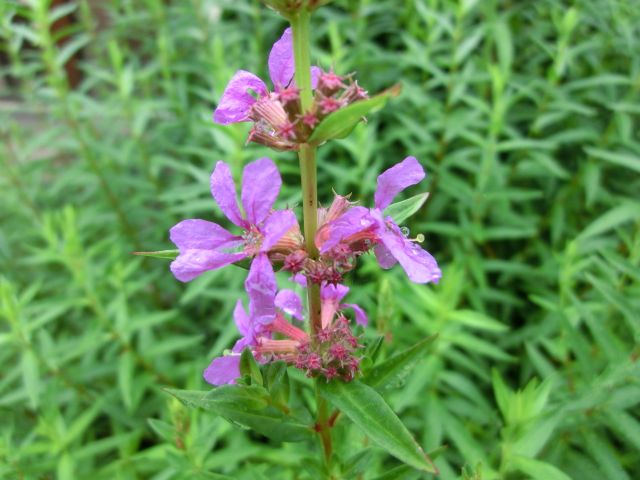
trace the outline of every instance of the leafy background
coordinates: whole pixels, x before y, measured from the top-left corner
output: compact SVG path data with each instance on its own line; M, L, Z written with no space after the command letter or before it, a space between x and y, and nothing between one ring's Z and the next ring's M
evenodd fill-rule
M373 321L365 337L384 336L383 358L431 334L439 334L429 354L386 397L428 452L446 444L436 461L444 479L631 479L640 477L640 387L638 362L640 330L640 138L640 11L633 0L522 1L426 0L344 0L323 8L314 18L314 62L341 72L354 72L371 93L401 81L404 93L347 138L320 149L320 197L328 203L332 189L370 204L377 173L411 153L426 166L431 199L409 222L410 232L426 234L426 245L445 269L439 286L410 284L398 268L384 274L367 258L351 281L351 300L362 303ZM50 2L9 0L1 3L0 204L0 477L46 479L229 478L314 478L300 466L317 453L317 445L274 443L175 401L161 387L204 389L201 369L236 338L230 310L241 293L245 272L235 267L209 273L185 286L174 280L165 261L132 257L131 251L171 248L166 232L177 220L192 217L223 221L208 192L208 177L216 159L227 160L238 176L244 163L270 152L245 143L247 126L219 127L210 117L228 79L238 67L265 75L267 52L285 25L257 1L205 0L178 1L134 0ZM344 425L344 458L365 447L369 453L359 478L419 478ZM274 155L286 180L280 205L297 205L299 194L295 155Z

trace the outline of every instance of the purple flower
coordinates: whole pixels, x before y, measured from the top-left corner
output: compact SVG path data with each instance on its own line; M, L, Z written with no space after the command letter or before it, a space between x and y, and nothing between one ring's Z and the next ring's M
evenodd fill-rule
M341 303L342 299L347 295L350 289L346 285L340 284L334 284L323 282L320 287L321 305L321 323L323 328L330 326L336 314L347 307L353 310L356 322L360 325L364 326L368 325L368 317L363 308L356 304L350 304ZM307 278L301 274L297 274L293 276L293 281L306 288L307 284Z
M269 91L264 81L252 73L240 69L230 80L214 113L214 122L225 125L250 120L251 109L258 100L269 97ZM291 29L287 28L279 40L275 42L269 55L268 64L269 74L276 92L292 84L295 68ZM318 67L312 67L312 85L315 89L319 75Z
M247 313L241 300L237 301L233 314L237 329L242 336L235 344L230 354L222 357L215 358L204 372L204 377L207 382L214 385L234 383L240 375L239 363L241 352L248 347L254 352L259 352L259 360L264 360L271 349L277 348L281 353L286 348L294 347L309 340L306 333L290 324L282 316L283 312L302 320L302 304L300 298L292 290L283 290L277 293L277 283L271 264L265 253L259 253L253 261L245 285L249 300L249 312ZM282 333L294 340L271 340L272 332Z
M343 304L339 302L346 296L349 291L349 287L341 284L323 284L321 287L321 322L323 328L327 328L332 322L334 316L337 312L346 308L351 308L354 312L355 319L357 324L364 326L368 325L368 318L364 310L358 304Z
M316 237L321 254L331 256L331 252L341 245L359 245L353 251L359 253L373 245L376 256L382 268L387 269L399 262L411 281L418 283L437 282L441 277L441 272L435 259L414 241L406 237L400 228L390 216L384 216L383 210L390 205L396 195L408 187L419 183L425 176L424 170L415 157L408 157L402 161L379 175L374 199L376 204L372 210L361 207L353 207L336 219L323 227Z
M190 219L181 221L170 230L170 239L179 249L179 256L171 263L171 270L178 280L186 282L209 270L214 270L245 258L268 252L291 229L297 228L297 219L291 210L271 211L281 187L281 177L273 161L268 158L261 158L247 165L243 171L241 201L245 214L241 214L237 201L236 190L228 164L218 161L211 177L211 193L220 208L230 221L242 229L242 235L234 235L216 223L198 219Z

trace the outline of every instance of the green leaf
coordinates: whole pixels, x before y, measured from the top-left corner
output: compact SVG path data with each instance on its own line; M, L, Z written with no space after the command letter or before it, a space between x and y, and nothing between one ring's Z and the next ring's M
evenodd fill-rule
M502 414L503 418L507 418L509 414L509 407L513 394L504 382L499 372L495 368L492 371L492 380L494 393L499 409Z
M419 210L424 204L429 196L429 192L425 192L414 196L405 200L391 204L385 209L384 214L392 217L397 224L400 224Z
M342 138L346 137L367 114L382 107L390 97L398 96L401 90L400 85L396 85L373 97L365 100L358 101L336 111L325 118L314 130L308 142L313 145L318 145L332 139Z
M176 431L174 426L164 421L158 419L152 418L148 418L147 421L149 425L156 434L163 439L170 442L174 440L176 435Z
M416 474L415 470L405 465L401 465L390 470L386 472L381 475L375 477L373 480L407 480L416 478Z
M195 391L164 389L169 393L188 406L201 408L214 413L232 422L244 427L252 429L261 434L278 441L300 441L309 439L312 434L312 430L308 423L292 415L286 414L270 405L271 399L267 391L262 386L238 386L230 385L218 387L211 391Z
M396 385L406 377L416 362L423 358L423 357L431 347L431 343L438 337L434 335L422 340L411 347L401 352L373 367L363 380L364 383L379 390L382 390Z
M432 473L437 473L436 467L415 440L394 412L374 389L361 382L355 381L344 383L339 380L326 384L319 383L320 393L346 415L373 441L389 453L408 465L420 470Z
M577 239L583 241L591 237L597 236L614 229L625 223L635 220L640 219L640 205L636 203L625 203L611 209L599 217L591 223L578 235Z
M22 355L21 362L22 375L26 391L30 401L30 406L35 409L38 408L40 399L41 389L41 385L37 358L32 349L26 349Z
M250 349L246 347L241 354L240 365L240 371L242 375L248 375L251 379L251 384L262 386L263 384L263 379L261 371L260 373L260 368L255 359Z
M266 379L266 386L275 404L284 406L288 405L290 394L290 385L289 376L287 370L287 363L280 361L268 364L265 375Z
M572 480L569 476L551 464L525 457L519 456L514 456L510 458L509 463L511 467L524 473L535 480Z
M640 173L640 157L629 153L612 152L591 147L585 147L586 153L594 157L608 162L614 165L624 167Z
M146 252L131 252L135 255L149 257L166 259L173 260L179 255L179 250L176 249L172 250L166 250Z
M179 249L174 249L172 250L166 250L143 252L132 252L134 255L148 257L164 259L173 260L179 255ZM232 264L248 271L250 264L250 259L243 259L239 261Z

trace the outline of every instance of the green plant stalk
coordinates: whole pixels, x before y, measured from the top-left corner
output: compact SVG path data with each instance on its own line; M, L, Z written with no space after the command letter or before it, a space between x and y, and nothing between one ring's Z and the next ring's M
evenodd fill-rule
M316 148L303 143L299 150L299 155L303 208L303 226L307 252L311 259L317 259L319 253L314 241L317 229L318 204L317 199L317 181ZM311 85L310 40L310 13L302 7L290 20L292 29L295 66L295 78L296 84L300 90L301 108L302 112L309 111L313 101ZM328 402L319 394L316 382L316 403L317 407L316 430L320 438L325 462L329 471L332 454L332 442L330 428L328 420ZM313 335L321 330L321 312L320 287L316 284L309 284L307 289L310 330Z
M299 155L303 209L303 226L307 252L311 259L318 259L318 250L314 241L317 228L317 214L318 210L317 195L317 181L316 148L302 143L299 150ZM300 90L301 106L303 112L307 111L312 105L309 43L310 45L310 33L309 29L310 13L302 8L297 14L290 19L293 36L293 44L295 63L295 78L296 84ZM308 292L309 319L311 333L315 334L321 330L320 314L321 313L319 285L309 285Z

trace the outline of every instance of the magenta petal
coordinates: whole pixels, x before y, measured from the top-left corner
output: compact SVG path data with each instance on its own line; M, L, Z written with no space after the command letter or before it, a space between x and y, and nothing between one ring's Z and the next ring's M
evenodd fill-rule
M292 316L301 322L303 319L303 308L300 296L292 290L284 289L279 291L275 298L275 306L285 313Z
M441 272L434 258L417 244L405 238L399 231L388 230L380 235L380 237L385 246L400 264L405 271L411 281L418 283L438 282L441 277Z
M205 380L209 383L216 386L235 383L236 379L240 377L240 355L229 355L231 356L226 356L215 358L205 370L203 375Z
M383 269L389 269L394 266L398 262L395 258L387 248L384 244L377 244L374 248L374 252L377 260L380 265Z
M247 121L252 106L256 100L251 91L261 97L268 94L267 88L262 80L250 72L239 70L231 79L226 88L214 113L214 122L225 125L238 122Z
M273 212L268 216L261 229L264 236L263 242L260 248L260 252L266 252L274 246L289 230L297 225L297 219L292 210L279 210Z
M262 253L256 256L252 262L248 276L245 282L245 288L250 299L249 308L252 321L263 324L269 324L275 319L275 298L277 287L275 276L270 262L266 254Z
M322 69L319 67L315 66L311 66L311 83L312 89L316 89L319 79L322 73Z
M275 42L270 52L268 60L268 65L270 77L276 90L280 87L287 87L294 75L295 70L294 55L292 41L292 33L291 28L287 28L282 35L279 40Z
M325 253L346 238L373 226L377 223L371 218L369 209L362 207L353 207L345 213L329 224L325 228L329 229L328 237L320 247L320 253Z
M280 190L282 182L281 177L275 164L271 159L265 157L254 161L246 165L243 171L241 200L249 223L253 225L259 225L266 218L274 204Z
M425 176L424 170L415 157L407 157L406 159L390 168L377 177L377 189L375 193L375 206L382 210L386 208L397 194L409 186L419 183Z
M242 240L240 236L235 236L222 227L212 222L198 219L188 219L180 222L170 229L170 240L180 249L195 249L212 250L223 246L230 247L235 246Z
M241 353L246 348L251 346L255 344L255 338L252 332L250 336L243 337L236 342L233 347L232 350L233 353Z
M241 335L246 337L253 333L250 319L245 310L241 300L238 300L234 309L233 313L233 317L236 324L238 330Z
M237 196L234 181L229 167L224 161L218 161L210 179L210 186L212 195L227 218L236 225L241 227L246 228L246 223L242 218L237 202Z
M203 273L210 270L214 270L238 261L246 257L245 252L229 253L212 250L194 249L189 249L184 251L180 252L179 256L171 263L170 267L172 272L177 279L183 282L188 282Z
M344 304L339 307L343 308L345 307L350 308L354 311L356 323L363 326L368 326L368 317L366 313L359 305L355 304Z
M349 291L349 287L345 285L339 284L331 284L323 283L321 287L320 294L322 301L330 301L338 303L346 296Z
M298 273L293 276L289 279L301 286L305 288L307 287L307 280L305 275L301 273Z

